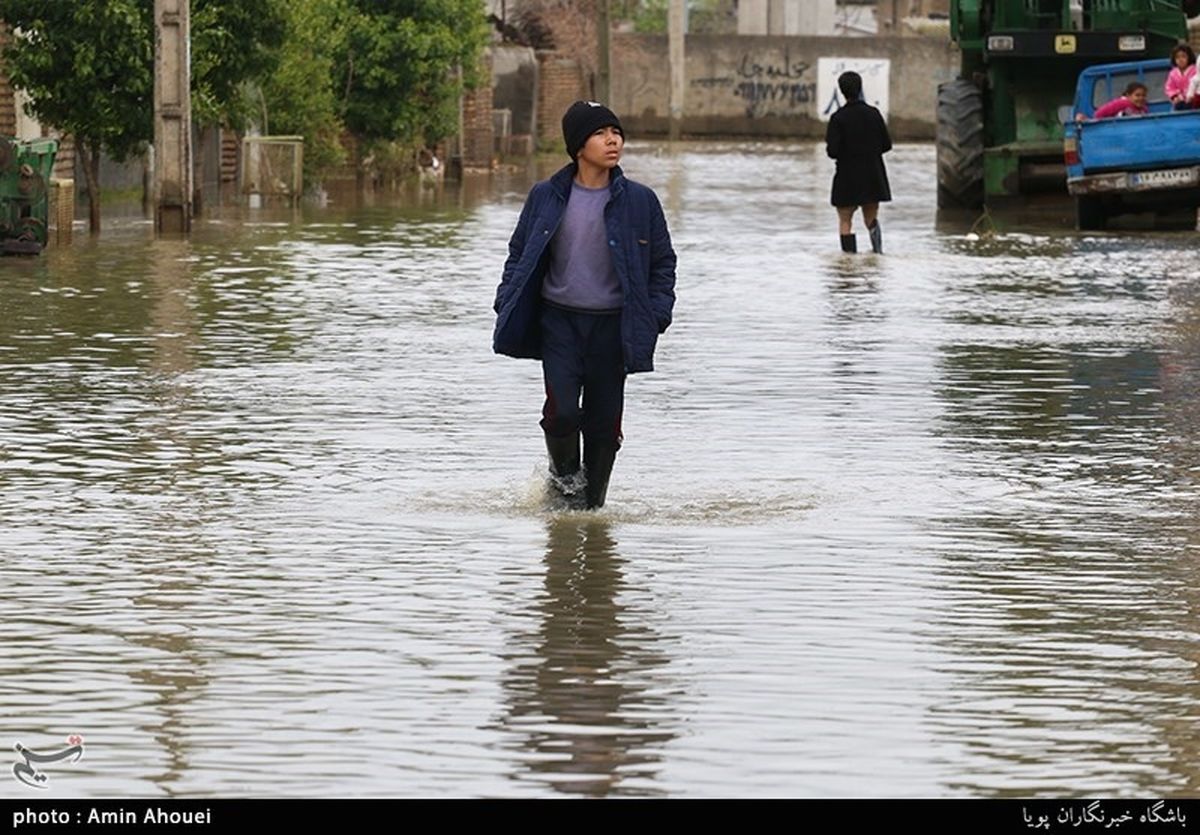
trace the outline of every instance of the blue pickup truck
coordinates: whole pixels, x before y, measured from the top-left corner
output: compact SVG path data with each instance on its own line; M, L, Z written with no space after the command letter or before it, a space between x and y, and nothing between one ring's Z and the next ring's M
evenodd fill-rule
M1167 58L1091 66L1079 75L1073 109L1065 121L1064 151L1068 192L1075 197L1079 229L1103 229L1111 216L1132 212L1192 210L1200 206L1200 110L1175 111L1165 96L1163 86L1171 65ZM1128 83L1138 80L1147 85L1149 115L1093 120L1097 107L1121 95Z

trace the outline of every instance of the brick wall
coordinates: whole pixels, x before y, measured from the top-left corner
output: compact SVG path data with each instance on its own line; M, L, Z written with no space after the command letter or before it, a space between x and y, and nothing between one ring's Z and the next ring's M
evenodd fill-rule
M493 101L492 76L490 54L485 54L480 75L480 84L476 89L467 91L463 98L463 166L470 168L490 168L492 164L494 141L494 134L492 117Z
M53 170L53 177L60 179L69 180L73 178L75 173L75 163L76 151L73 136L59 136L57 132L53 132L59 143Z
M578 62L586 98L594 98L594 80L599 68L597 24L598 14L596 0L509 0L508 5L509 16L518 19L535 19L539 25L549 31L551 43L537 43L535 47L554 51L562 55L571 57ZM617 1L610 0L610 6L615 18Z
M7 136L16 136L16 114L14 93L7 74L0 71L0 135ZM0 50L3 50L9 37L8 27L0 23Z
M53 233L48 235L48 242L54 244L69 244L72 238L73 222L75 211L75 183L69 178L62 179L56 177L51 180L48 197L49 205L48 218L49 231Z
M583 74L579 62L561 52L539 51L538 55L539 69L539 84L537 110L538 134L539 144L562 147L562 132L561 123L562 115L573 102L585 97L583 86Z
M221 128L220 133L220 170L219 177L223 190L227 185L232 187L237 182L239 165L240 139L236 132L228 128Z

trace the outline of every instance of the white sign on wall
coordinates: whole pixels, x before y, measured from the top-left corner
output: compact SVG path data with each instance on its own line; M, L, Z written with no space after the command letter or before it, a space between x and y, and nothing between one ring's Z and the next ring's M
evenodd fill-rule
M817 105L819 118L823 121L828 121L830 116L845 102L837 85L837 78L843 73L849 71L857 72L863 79L863 97L866 102L878 108L886 120L888 115L890 59L819 57L817 68Z

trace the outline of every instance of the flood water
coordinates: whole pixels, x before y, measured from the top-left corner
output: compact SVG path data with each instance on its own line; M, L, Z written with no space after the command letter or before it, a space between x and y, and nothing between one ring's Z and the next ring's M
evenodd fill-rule
M100 239L0 264L0 743L53 751L73 732L85 737L85 758L48 767L47 792L0 779L0 796L1010 796L1185 795L1200 791L1199 521L1194 498L1200 466L1200 268L1194 232L1074 234L1055 216L979 227L936 219L932 146L903 145L888 157L896 200L882 211L887 255L841 255L827 192L832 171L819 146L739 143L662 147L633 143L624 169L660 192L680 258L675 323L660 341L656 372L629 378L623 447L603 513L543 511L540 366L490 354L493 292L531 173L496 174L430 194L290 212L224 209L184 240L156 240L143 220L114 219Z

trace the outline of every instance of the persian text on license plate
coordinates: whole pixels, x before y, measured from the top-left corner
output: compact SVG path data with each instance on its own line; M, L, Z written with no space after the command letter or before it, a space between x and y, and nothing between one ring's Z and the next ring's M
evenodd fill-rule
M1157 187L1192 184L1196 181L1196 171L1192 168L1176 169L1131 173L1131 182L1132 186Z

